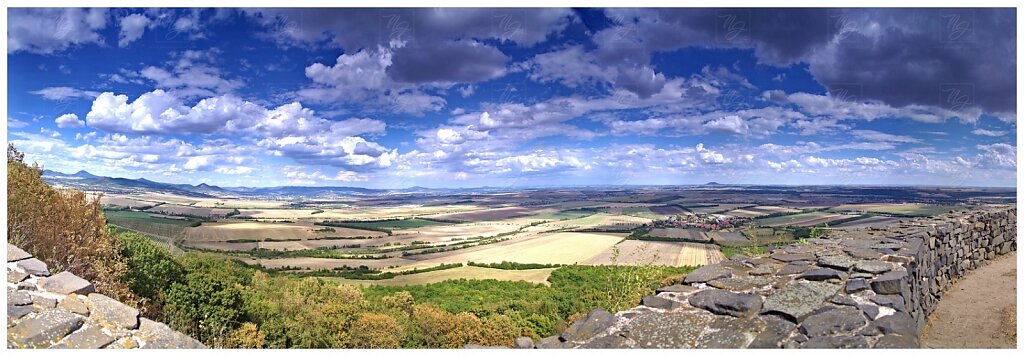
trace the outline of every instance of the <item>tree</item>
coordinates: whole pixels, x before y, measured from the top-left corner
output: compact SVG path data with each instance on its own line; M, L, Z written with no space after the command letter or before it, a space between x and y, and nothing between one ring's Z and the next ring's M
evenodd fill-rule
M182 267L167 250L153 243L147 238L132 232L119 234L120 246L120 255L126 259L128 268L123 280L135 294L142 298L143 313L152 319L163 320L163 307L166 293L175 282L179 282L184 271Z
M208 345L215 346L223 346L226 337L239 325L243 307L242 288L246 282L244 272L233 263L199 255L186 255L182 262L186 273L181 281L173 284L167 293L165 312L170 325L180 331L187 333Z
M360 315L351 326L351 346L355 348L397 348L401 346L401 342L404 337L402 327L396 320L387 314L369 313L365 313Z

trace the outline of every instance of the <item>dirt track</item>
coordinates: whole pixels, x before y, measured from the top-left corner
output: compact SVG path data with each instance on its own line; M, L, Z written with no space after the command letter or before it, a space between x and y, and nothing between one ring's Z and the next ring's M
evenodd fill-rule
M921 342L923 348L1016 348L1016 252L998 258L981 267L970 272L963 278L956 282L943 296L924 331Z

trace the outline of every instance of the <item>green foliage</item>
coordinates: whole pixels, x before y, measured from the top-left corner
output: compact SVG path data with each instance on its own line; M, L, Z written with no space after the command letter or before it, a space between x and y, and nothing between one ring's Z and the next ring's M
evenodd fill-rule
M167 292L165 314L170 325L178 330L194 336L208 345L218 346L225 342L231 331L241 325L244 286L248 283L248 271L232 262L215 259L211 257L190 254L181 259L185 274L181 281L172 284Z
M133 293L143 298L144 311L147 316L156 319L161 319L160 312L165 299L165 291L169 289L172 284L179 282L184 271L182 267L167 250L156 245L147 238L135 233L120 233L120 255L124 257L129 267L123 279Z
M527 270L536 269L557 268L565 265L559 264L524 263L521 263L505 261L498 263L478 263L470 261L466 265L477 267L490 268L506 270Z

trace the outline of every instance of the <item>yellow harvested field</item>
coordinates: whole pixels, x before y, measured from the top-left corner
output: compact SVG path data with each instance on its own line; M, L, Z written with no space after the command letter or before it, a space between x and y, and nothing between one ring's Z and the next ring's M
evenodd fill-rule
M735 209L737 210L732 210L725 213L725 215L728 215L740 217L746 217L750 218L768 215L769 213L751 210L743 209Z
M193 242L220 242L232 240L257 240L272 239L276 240L291 239L310 239L334 236L343 237L373 237L386 236L384 232L338 227L317 226L309 222L286 223L254 222L253 221L223 221L204 223L200 226L187 228L185 232L186 243ZM334 229L334 231L317 232L313 230L326 228ZM332 240L343 245L345 240ZM227 244L231 245L243 245L241 244Z
M238 217L254 218L261 219L294 219L318 217L319 214L314 215L315 209L239 209Z
M291 203L286 201L264 200L236 199L212 199L205 198L196 200L199 200L192 206L199 207L224 208L255 209L267 209L284 208Z
M498 208L488 209L466 212L430 215L424 217L438 219L460 221L487 221L500 220L520 216L547 213L556 213L559 209L551 208L532 208L510 207Z
M626 234L618 233L595 233L561 232L521 241L517 241L484 249L450 254L436 258L425 260L400 268L404 270L416 267L423 268L445 263L467 262L490 263L498 263L504 261L523 263L569 264L582 263L595 257L623 239Z
M207 217L220 218L234 211L232 209L208 208L198 208L190 206L180 205L166 204L147 209L147 212L158 213L170 215L184 215L202 217Z
M125 207L132 208L141 208L150 207L156 205L156 203L150 202L127 198L112 196L107 196L105 195L100 198L100 204L108 205L112 205Z
M723 254L720 251L717 245L712 244L694 243L684 242L682 247L677 264L679 266L700 266L722 262L725 259Z
M144 193L146 194L127 196L130 198L146 201L161 202L163 203L187 205L196 203L199 199L174 194L156 193Z
M606 250L597 256L585 262L585 264L592 265L640 265L651 264L658 265L677 266L680 260L679 255L683 245L679 242L644 241L634 240L626 240ZM616 248L618 251L618 256L614 256Z
M547 279L555 268L524 270L505 270L490 268L467 266L457 268L407 275L398 276L392 279L378 280L354 280L332 277L324 277L324 279L335 281L344 284L349 284L365 286L373 285L396 286L426 284L458 279L466 279L485 280L490 279L512 281L525 281L534 283L549 284Z
M480 208L474 205L453 205L433 206L411 205L401 205L397 206L377 207L354 207L335 209L325 209L324 213L319 213L312 216L313 218L322 219L369 220L376 220L396 218L402 218L449 213L455 213L479 210Z
M513 232L519 229L521 225L507 222L480 222L476 223L468 223L448 225L436 225L407 229L393 230L393 236L402 240L411 240L429 242L443 242L450 241L454 239L467 239L481 237L489 237L504 233L508 233Z

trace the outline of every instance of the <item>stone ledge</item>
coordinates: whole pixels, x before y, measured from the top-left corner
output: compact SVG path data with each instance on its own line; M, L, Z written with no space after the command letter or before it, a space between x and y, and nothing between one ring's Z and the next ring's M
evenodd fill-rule
M7 310L8 320L7 338L9 346L15 348L52 348L56 349L81 348L160 348L187 349L206 348L202 343L161 323L140 317L137 310L104 295L95 293L93 284L66 271L51 276L45 264L16 246L8 244L7 284L8 292Z
M641 305L612 315L604 311L595 311L574 324L560 337L543 338L533 346L537 348L917 348L922 327L944 291L957 279L986 261L1016 249L1016 211L1014 206L986 206L972 211L951 213L929 218L907 219L886 227L851 231L833 231L830 237L775 249L767 258L736 257L718 264L702 267L688 275L683 284L659 289L656 297L646 297Z

